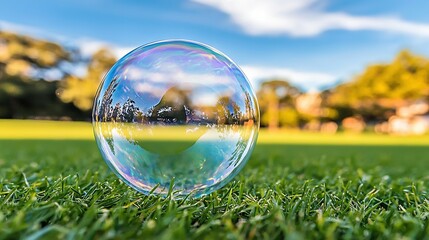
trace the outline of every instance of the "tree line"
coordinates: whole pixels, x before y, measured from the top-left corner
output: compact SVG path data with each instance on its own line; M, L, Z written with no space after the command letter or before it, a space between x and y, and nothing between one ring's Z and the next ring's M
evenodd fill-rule
M58 119L89 120L93 99L101 78L106 71L115 63L116 59L114 55L106 49L100 49L88 58L83 56L76 48L63 46L57 43L8 32L0 32L0 118L35 118ZM84 76L77 76L72 68L77 65L87 66Z
M83 120L89 120L95 93L102 77L117 59L108 49L100 49L90 57L83 56L77 48L61 45L57 43L8 32L0 31L0 118L37 118ZM418 101L428 102L429 96L429 59L405 50L399 53L390 63L369 65L363 72L343 83L318 93L305 93L285 79L267 79L258 87L257 96L259 101L261 113L261 126L275 129L280 127L297 128L302 128L312 123L334 122L338 124L350 117L357 117L368 123L373 123L385 121L395 114L395 110L402 106ZM73 66L85 66L85 71L77 75Z
M345 118L356 117L366 123L373 124L386 121L396 113L397 109L419 101L427 104L429 99L429 59L405 50L398 53L396 57L390 63L370 65L360 74L348 81L316 94L301 92L298 88L283 80L271 80L263 82L258 93L258 99L261 106L262 125L272 128L283 127L302 127L311 122L332 122L341 123Z

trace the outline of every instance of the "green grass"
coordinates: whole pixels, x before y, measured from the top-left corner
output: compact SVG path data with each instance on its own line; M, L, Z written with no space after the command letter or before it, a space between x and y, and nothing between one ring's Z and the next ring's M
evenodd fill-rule
M241 173L230 183L220 190L202 198L180 200L141 195L120 182L114 174L109 171L90 135L91 129L88 123L61 123L0 121L0 239L218 239L331 239L335 238L358 239L378 238L391 239L429 238L429 183L429 137L395 137L371 135L334 135L302 134L290 132L271 133L263 131L259 142L249 162ZM37 128L38 135L33 133L25 134L33 128ZM70 137L66 134L73 129L74 134ZM27 125L28 129L23 131L23 125Z

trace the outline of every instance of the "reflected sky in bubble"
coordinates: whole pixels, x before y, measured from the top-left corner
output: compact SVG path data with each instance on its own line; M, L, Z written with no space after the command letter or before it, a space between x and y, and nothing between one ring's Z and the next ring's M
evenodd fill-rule
M118 61L106 75L97 93L93 113L93 123L96 140L104 159L112 170L123 180L132 187L141 192L147 194L152 191L157 194L166 195L172 183L176 196L181 197L190 194L197 196L205 195L225 185L240 171L248 159L256 142L259 128L259 111L255 95L242 71L228 57L216 50L203 44L180 40L172 40L153 43L137 48Z

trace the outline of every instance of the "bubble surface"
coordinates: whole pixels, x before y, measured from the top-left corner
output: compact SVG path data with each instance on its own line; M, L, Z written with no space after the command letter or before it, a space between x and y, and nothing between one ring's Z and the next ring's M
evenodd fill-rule
M220 51L200 43L184 40L169 40L144 45L132 51L116 62L103 79L96 96L93 111L93 125L95 137L103 158L112 170L128 185L145 194L153 193L165 196L172 190L175 196L182 197L187 195L202 196L220 188L230 181L245 165L255 145L259 128L259 109L255 95L247 79L239 67Z

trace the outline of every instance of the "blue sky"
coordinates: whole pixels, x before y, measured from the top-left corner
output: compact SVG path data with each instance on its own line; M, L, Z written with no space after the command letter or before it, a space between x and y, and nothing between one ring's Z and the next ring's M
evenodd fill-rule
M257 1L243 0L191 0L169 1L165 0L153 1L105 1L97 0L77 1L65 0L61 1L47 0L30 1L16 0L3 2L0 11L0 29L4 29L27 33L81 46L84 51L90 52L107 42L119 55L142 44L162 39L183 38L202 42L211 45L225 53L241 66L255 86L260 79L272 77L283 77L306 89L319 88L340 81L348 80L363 70L367 64L390 61L399 50L406 48L429 57L429 0L362 0L358 1L346 0L261 0Z

